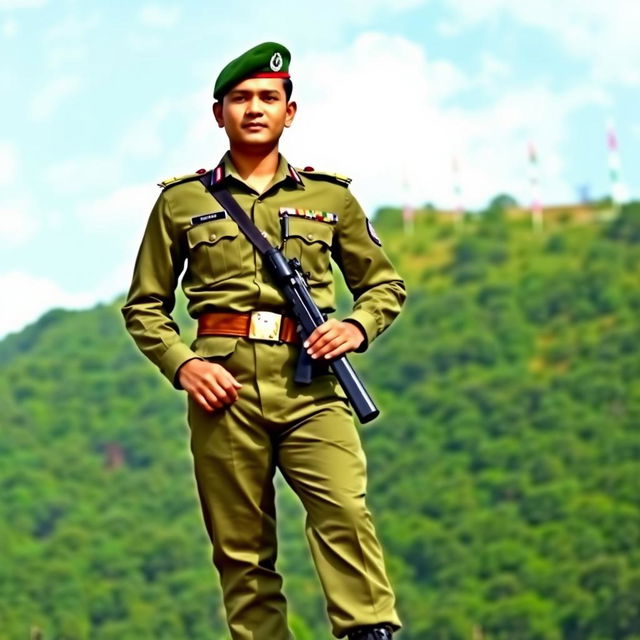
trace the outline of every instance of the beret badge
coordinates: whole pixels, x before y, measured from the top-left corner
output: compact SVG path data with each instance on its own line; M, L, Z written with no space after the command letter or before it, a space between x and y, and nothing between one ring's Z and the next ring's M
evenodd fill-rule
M277 72L281 69L283 64L283 60L282 56L279 52L275 52L270 60L270 67L272 71Z

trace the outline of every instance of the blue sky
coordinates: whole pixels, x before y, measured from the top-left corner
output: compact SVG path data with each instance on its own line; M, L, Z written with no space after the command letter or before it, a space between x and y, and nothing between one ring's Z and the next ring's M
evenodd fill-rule
M353 191L372 214L380 205L432 202L441 207L455 206L450 158L458 156L463 205L482 207L496 192L510 192L526 205L530 200L526 154L529 140L538 148L542 203L575 202L579 185L586 185L593 198L609 193L604 121L613 117L619 138L623 180L630 198L640 198L640 40L634 30L640 22L640 4L618 0L517 1L513 0L326 0L321 3L283 2L138 2L83 0L0 0L0 83L3 95L0 147L0 336L19 329L53 306L82 307L109 300L127 289L140 235L162 179L213 166L227 147L224 135L215 127L210 112L212 87L220 67L246 49L266 39L282 42L292 50L291 70L299 113L293 126L280 145L290 162L351 175Z

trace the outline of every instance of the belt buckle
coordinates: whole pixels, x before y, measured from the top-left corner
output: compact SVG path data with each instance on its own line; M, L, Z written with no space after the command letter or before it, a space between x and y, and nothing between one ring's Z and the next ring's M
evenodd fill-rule
M282 315L278 313L265 311L252 311L250 320L249 337L251 339L272 342L280 342L280 332L282 321Z

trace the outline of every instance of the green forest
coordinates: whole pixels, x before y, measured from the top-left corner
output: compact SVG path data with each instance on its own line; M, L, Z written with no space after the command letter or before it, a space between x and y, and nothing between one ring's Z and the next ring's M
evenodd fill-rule
M527 214L513 215L506 197L496 197L486 210L457 219L427 207L417 212L411 229L403 229L401 209L383 208L376 215L376 231L407 283L409 301L397 322L365 353L351 358L383 412L377 420L360 428L368 462L368 502L376 523L404 625L400 640L640 640L640 202L613 211L594 207L586 217L564 211L535 228ZM217 578L195 491L185 415L186 401L138 351L123 327L119 299L86 311L51 310L34 323L0 341L0 491L0 640L227 640ZM329 640L331 636L320 585L308 553L298 498L278 476L279 560L296 640ZM194 334L182 299L176 313L188 343ZM350 308L345 286L340 287L340 313Z

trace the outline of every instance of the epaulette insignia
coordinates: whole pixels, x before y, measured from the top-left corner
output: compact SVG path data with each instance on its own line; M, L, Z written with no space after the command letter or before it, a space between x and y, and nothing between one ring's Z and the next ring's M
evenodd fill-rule
M297 171L305 176L315 179L325 180L348 187L352 180L352 179L346 176L338 174L318 171L310 167L306 167L303 169L297 169Z
M200 169L193 173L171 178L166 179L158 183L158 186L164 189L172 187L182 183L197 179L203 174L206 173L206 169Z

